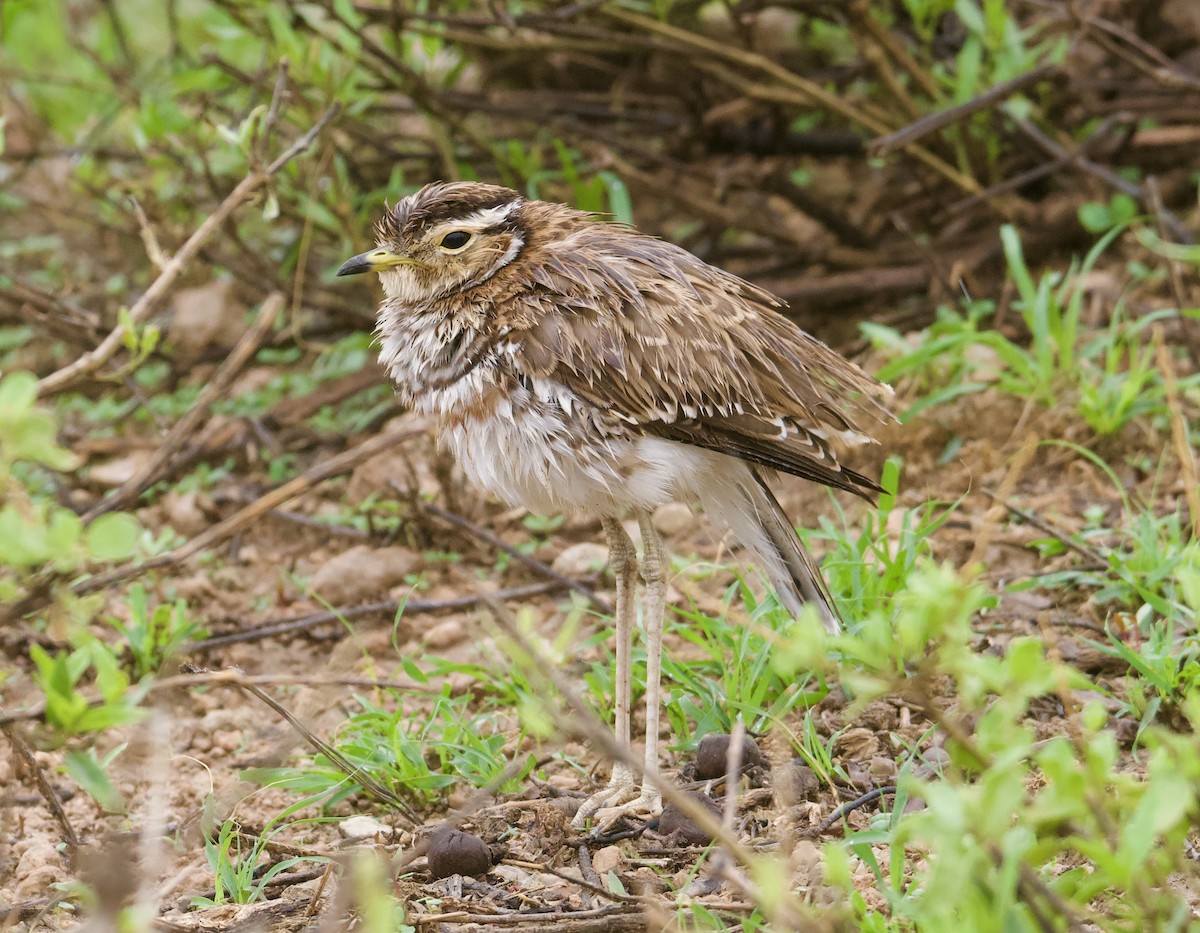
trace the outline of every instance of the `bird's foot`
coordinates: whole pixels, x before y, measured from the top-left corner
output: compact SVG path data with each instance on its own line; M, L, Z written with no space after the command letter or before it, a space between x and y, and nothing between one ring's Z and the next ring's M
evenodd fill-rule
M572 822L572 828L578 830L583 829L588 820L594 820L593 833L600 834L607 833L622 817L645 822L656 817L662 813L662 798L656 789L646 784L639 789L630 775L618 783L615 778L606 788L591 796L581 805Z

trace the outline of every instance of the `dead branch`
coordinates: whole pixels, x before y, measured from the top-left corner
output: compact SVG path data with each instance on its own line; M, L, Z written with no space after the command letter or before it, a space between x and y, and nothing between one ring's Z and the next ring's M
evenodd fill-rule
M308 148L340 110L340 105L335 103L326 110L313 126L277 158L264 168L258 168L250 172L200 225L171 259L139 300L130 308L129 319L134 326L146 321L169 293L203 245L216 234L228 218L287 164ZM43 396L61 391L82 377L95 372L112 358L124 343L125 327L118 324L95 349L39 381L39 394Z
M107 512L126 507L151 485L189 439L193 436L214 402L224 393L248 360L255 354L270 331L285 303L284 295L274 292L263 302L254 321L212 378L204 387L194 404L172 428L149 461L123 484L87 511L82 518L86 523Z

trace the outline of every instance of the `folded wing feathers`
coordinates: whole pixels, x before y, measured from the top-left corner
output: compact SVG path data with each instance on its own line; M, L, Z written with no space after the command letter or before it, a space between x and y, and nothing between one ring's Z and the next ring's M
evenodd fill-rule
M719 451L867 497L880 488L870 479L841 466L828 441L834 435L855 442L870 441L870 425L895 420L884 404L892 392L775 311L779 300L739 278L710 267L677 246L631 231L614 242L611 232L594 243L587 227L571 237L570 248L547 258L532 274L533 289L523 298L539 310L528 319L519 354L530 375L554 380L644 432Z

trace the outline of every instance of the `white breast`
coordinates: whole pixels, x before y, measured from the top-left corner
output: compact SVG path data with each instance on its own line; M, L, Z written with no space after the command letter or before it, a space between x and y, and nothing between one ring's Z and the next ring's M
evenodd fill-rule
M443 360L447 343L454 337L449 322L416 321L395 304L380 311L381 359L405 400L440 424L440 441L447 445L473 483L509 503L541 514L576 513L619 517L631 509L652 510L672 500L695 501L699 490L722 482L732 460L719 454L664 439L632 434L620 423L574 397L564 386L543 378L515 385L501 371L513 361L506 345L455 382L433 388L426 383L429 372ZM499 385L513 385L510 392L496 400Z
M526 388L517 386L509 398L484 417L452 421L442 437L472 482L509 503L541 514L572 513L620 516L633 508L649 510L676 499L692 500L699 483L711 472L713 458L720 456L663 439L604 433L577 405L571 414L535 398Z

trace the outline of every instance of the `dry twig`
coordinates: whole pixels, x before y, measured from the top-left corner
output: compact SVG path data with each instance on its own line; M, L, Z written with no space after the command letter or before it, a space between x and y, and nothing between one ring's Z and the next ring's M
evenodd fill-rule
M252 170L199 226L169 261L151 285L129 310L129 321L135 326L146 321L173 288L192 260L208 240L220 229L227 219L294 158L306 150L340 110L340 104L334 103L313 126L269 165ZM97 371L114 356L123 344L126 329L120 325L110 332L96 348L39 381L39 394L44 395L61 391L79 379Z
M215 401L223 394L246 363L257 351L269 333L286 301L281 293L274 292L263 302L253 323L202 390L196 401L171 429L149 461L123 484L87 511L82 518L86 523L105 513L126 507L151 485L184 445L194 436L201 422Z

